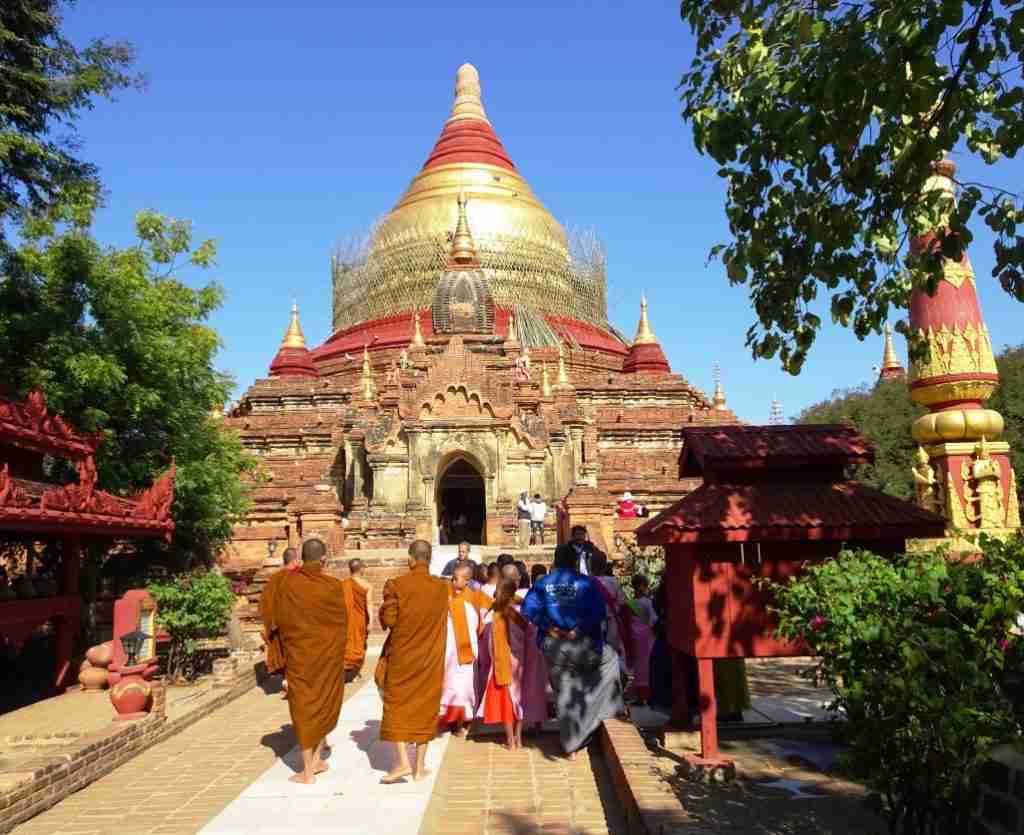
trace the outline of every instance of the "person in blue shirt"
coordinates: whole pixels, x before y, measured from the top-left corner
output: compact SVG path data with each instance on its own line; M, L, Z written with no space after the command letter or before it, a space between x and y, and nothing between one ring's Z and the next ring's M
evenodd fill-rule
M552 571L538 580L525 596L520 613L538 628L538 643L547 662L549 678L555 694L562 747L572 759L586 744L605 719L613 718L625 710L617 655L605 640L607 614L603 596L592 579L579 573L577 556L565 548L556 554Z

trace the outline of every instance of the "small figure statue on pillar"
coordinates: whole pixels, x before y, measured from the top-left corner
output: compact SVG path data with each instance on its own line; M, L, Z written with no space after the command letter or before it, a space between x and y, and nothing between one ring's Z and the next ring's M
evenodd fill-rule
M912 468L914 478L917 502L922 509L941 514L942 508L940 496L941 486L936 477L927 452L922 446L918 446L917 463Z

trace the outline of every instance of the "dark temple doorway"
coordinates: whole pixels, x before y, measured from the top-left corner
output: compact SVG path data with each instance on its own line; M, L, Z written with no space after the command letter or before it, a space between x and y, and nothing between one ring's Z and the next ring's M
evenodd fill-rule
M466 459L457 459L445 470L438 484L438 525L442 544L455 544L464 540L472 544L484 544L485 514L485 490L483 478L477 469Z

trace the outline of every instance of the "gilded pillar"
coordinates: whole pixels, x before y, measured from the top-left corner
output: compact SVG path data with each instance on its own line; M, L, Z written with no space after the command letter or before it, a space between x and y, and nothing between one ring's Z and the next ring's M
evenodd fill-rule
M1006 442L1000 440L1003 430L1003 416L984 406L999 382L990 339L980 308L973 270L965 252L959 263L946 258L942 278L932 296L924 288L914 288L910 303L910 336L921 352L911 351L910 398L930 411L913 424L912 433L919 446L914 474L918 503L945 516L950 529L966 533L1009 531L1020 527L1019 503ZM949 211L953 207L955 166L950 160L937 163L926 190L946 193ZM915 252L924 252L941 245L936 235L923 235L911 242Z

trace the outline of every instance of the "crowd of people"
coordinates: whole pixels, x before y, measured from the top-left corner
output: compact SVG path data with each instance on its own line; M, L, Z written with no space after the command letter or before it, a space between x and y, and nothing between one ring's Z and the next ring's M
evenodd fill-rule
M526 564L505 553L488 565L471 561L469 543L460 543L458 556L444 566L441 578L430 575L431 544L419 539L408 548L408 572L385 582L378 619L388 633L373 675L384 705L379 739L395 744L397 766L381 779L385 784L424 779L427 744L441 731L464 737L478 724L502 726L509 750L521 748L523 734L556 717L562 746L568 757L576 757L605 719L627 715L626 692L635 703L664 700L671 665L665 665L664 608L651 598L648 578L635 575L629 597L613 574L607 555L591 542L584 527L575 526L569 540L555 549L552 566ZM325 767L320 754L325 739L338 720L344 687L361 669L365 660L372 594L359 560L349 561L350 577L343 582L324 573L322 562L326 547L315 538L303 544L300 564L293 549L285 552L285 567L269 581L260 600L269 670L284 673L290 712L305 766L292 780L311 784ZM415 757L410 761L409 746L415 746Z

